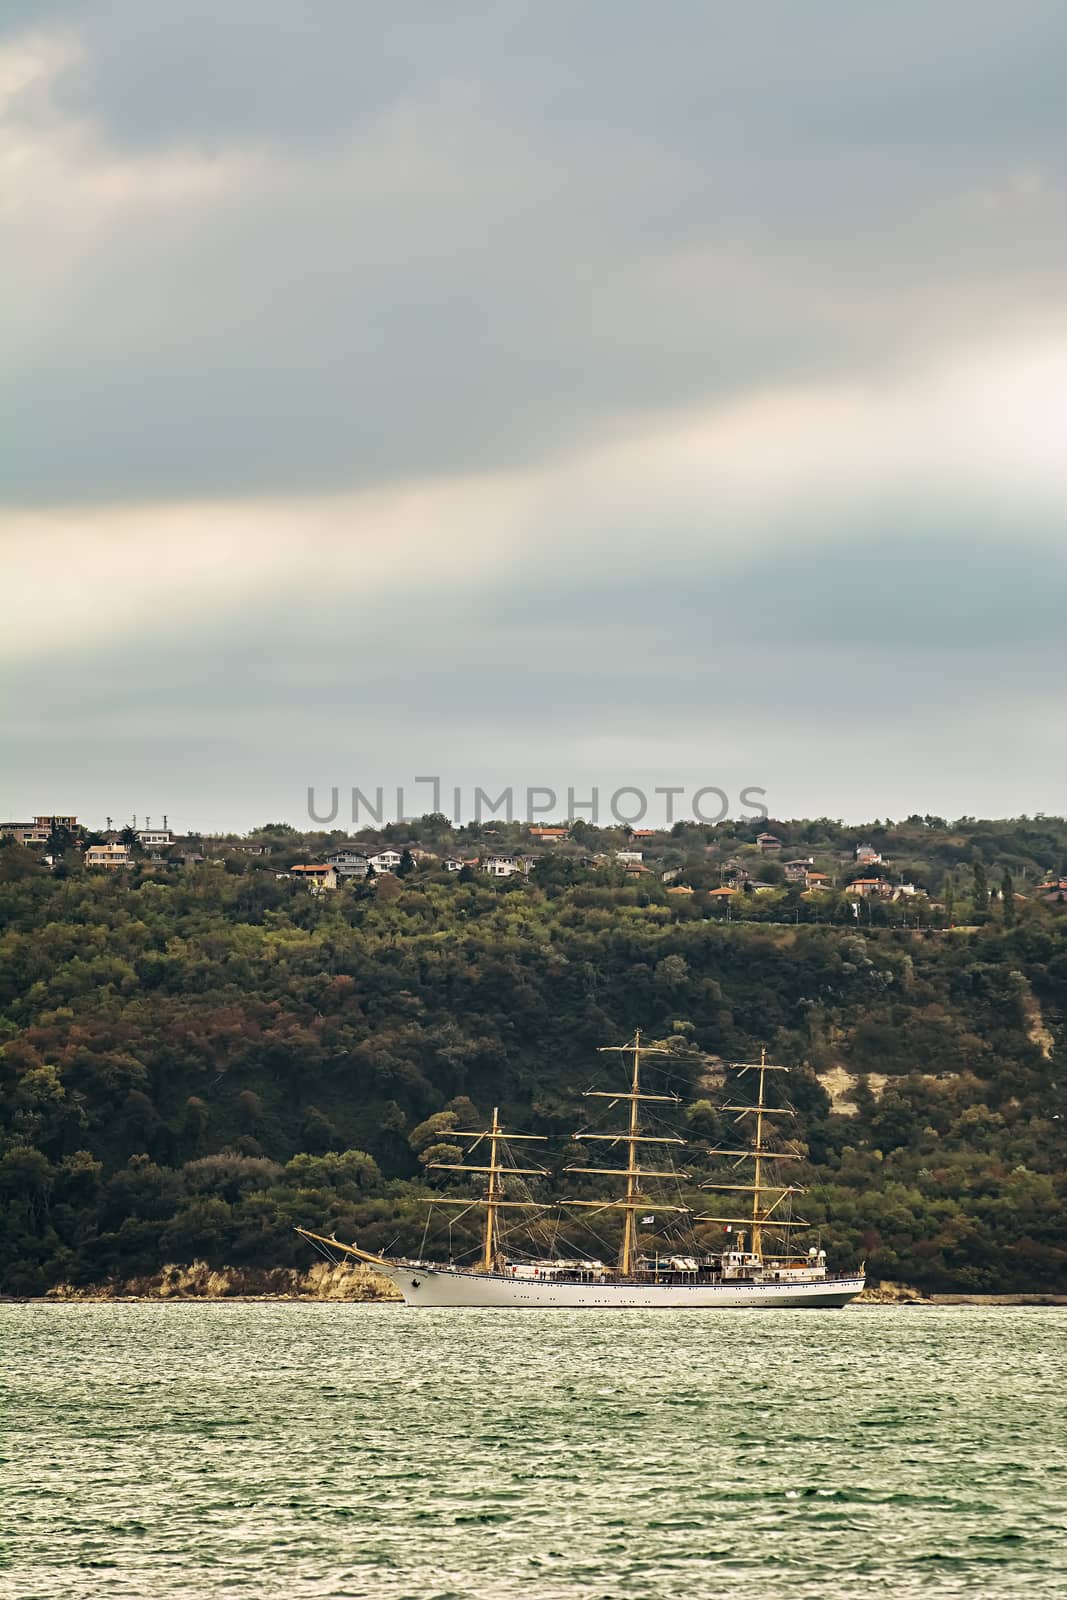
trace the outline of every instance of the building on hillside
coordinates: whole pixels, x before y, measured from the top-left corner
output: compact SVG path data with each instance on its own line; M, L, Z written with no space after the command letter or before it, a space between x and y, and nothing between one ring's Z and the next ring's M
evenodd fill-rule
M336 870L327 863L318 863L314 864L296 864L290 870L290 875L299 881L305 883L312 892L317 893L337 889L338 881Z
M726 900L740 892L737 888L733 887L724 886L709 891L708 899L721 900Z
M517 873L529 874L532 863L529 857L499 856L489 856L486 861L484 869L488 875L497 878L508 878Z
M132 863L130 847L120 843L106 843L88 846L83 856L86 867L116 869L129 867Z
M50 832L55 829L64 829L72 834L80 831L76 816L70 815L46 815L34 817L36 826Z
M695 892L692 887L683 885L675 885L667 888L667 893L671 895L692 896Z
M846 895L859 897L864 899L877 898L891 898L893 893L893 886L887 878L868 877L855 880L851 883L845 886L844 891Z
M829 875L825 873L816 871L808 871L805 875L805 888L810 891L827 889L831 886Z
M813 857L800 858L784 863L784 874L787 882L801 882L805 881L808 871L813 865Z
M565 826L529 826L528 833L530 839L543 844L555 844L567 840L570 832L569 828Z
M376 873L386 872L390 873L395 872L401 863L402 853L388 847L377 851L369 856L369 863L374 869Z
M366 850L353 847L340 847L325 858L325 865L332 867L339 880L351 879L358 880L365 879L370 869L370 857Z
M1035 886L1034 895L1044 903L1051 905L1060 905L1067 904L1067 877L1050 877Z
M145 829L137 830L138 843L146 853L155 854L171 848L176 842L171 829Z
M742 884L748 881L750 875L747 869L739 862L735 860L731 860L723 865L720 870L720 874L723 884L729 886L734 886Z
M868 866L882 863L883 859L882 855L870 844L860 844L855 847L855 858L857 865Z
M0 836L11 838L17 843L31 849L43 848L46 844L51 830L40 826L35 822L21 822L13 821L0 824Z
M640 864L643 860L643 852L640 850L616 850L615 855L616 861L622 864Z
M768 832L763 832L757 836L756 845L763 854L775 854L781 851L782 843L778 837Z
M642 840L647 841L655 838L661 830L650 828L641 828L631 827L628 831L628 835L631 840L639 841Z

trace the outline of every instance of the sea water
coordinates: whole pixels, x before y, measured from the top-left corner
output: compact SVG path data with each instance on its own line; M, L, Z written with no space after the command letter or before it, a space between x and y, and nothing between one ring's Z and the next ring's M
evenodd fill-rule
M174 1304L0 1305L0 1424L3 1428L0 1593L15 1600L380 1596L430 1600L744 1596L746 1600L852 1600L864 1596L1067 1596L1066 1314L1056 1309L856 1307L843 1311L415 1311L388 1305Z

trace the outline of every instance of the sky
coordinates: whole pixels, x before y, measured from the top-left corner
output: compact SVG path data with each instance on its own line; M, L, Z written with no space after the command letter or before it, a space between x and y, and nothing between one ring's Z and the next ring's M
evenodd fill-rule
M553 816L597 789L602 821L621 786L648 795L647 822L664 816L655 788L720 789L740 816L742 790L759 788L771 817L1064 813L1067 556L1067 11L1058 0L905 0L900 4L606 0L400 0L386 7L349 0L185 0L181 6L10 0L0 13L0 655L4 681L0 813L159 819L204 832L307 819L338 787L343 827L351 790L405 789L405 812L429 810L428 775L469 815L475 787L554 790Z

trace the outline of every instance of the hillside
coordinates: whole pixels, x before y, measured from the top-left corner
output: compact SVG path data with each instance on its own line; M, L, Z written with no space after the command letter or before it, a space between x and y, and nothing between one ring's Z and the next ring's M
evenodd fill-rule
M448 875L436 860L321 895L275 873L331 842L276 830L273 855L250 853L248 841L224 841L195 867L142 862L124 873L86 872L73 851L50 873L17 845L0 846L0 947L2 1290L18 1294L151 1272L172 1261L265 1267L307 1264L292 1223L417 1250L423 1229L426 1152L448 1146L448 1128L499 1103L509 1124L555 1137L589 1122L579 1091L606 1078L595 1047L624 1040L637 1026L673 1048L662 1082L689 1100L688 1134L699 1141L718 1138L721 1062L749 1058L762 1045L793 1067L807 1217L825 1223L835 1259L939 1291L1067 1290L1063 1115L1067 1108L1055 1067L1067 1005L1067 915L1027 894L994 896L1005 870L1022 886L1063 867L1064 823L915 822L909 873L928 876L930 913L901 917L897 903L862 907L862 922L838 892L816 897L777 883L777 912L743 894L729 923L699 877L756 844L711 828L664 836L656 866L681 875L666 885L659 870L634 876L589 854L605 840L579 837L539 857L531 872L495 882L476 872ZM829 858L863 841L903 862L907 842L885 826L828 839L803 853ZM771 824L792 856L828 824ZM970 920L962 927L933 900L948 873ZM545 1159L562 1164L561 1139Z

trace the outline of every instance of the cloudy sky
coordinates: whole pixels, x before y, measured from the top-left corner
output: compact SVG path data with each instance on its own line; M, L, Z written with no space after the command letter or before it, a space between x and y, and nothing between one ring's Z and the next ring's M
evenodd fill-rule
M0 511L5 699L0 811L161 816L203 830L306 818L307 788L394 786L431 773L460 788L701 785L764 787L772 815L1063 812L1067 539L1067 10L1059 0L921 0L900 4L606 0L398 0L184 0L183 5L8 3L0 20L0 412Z

